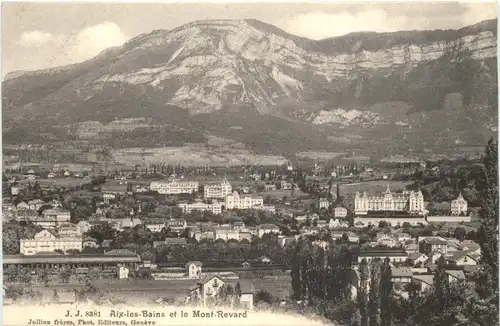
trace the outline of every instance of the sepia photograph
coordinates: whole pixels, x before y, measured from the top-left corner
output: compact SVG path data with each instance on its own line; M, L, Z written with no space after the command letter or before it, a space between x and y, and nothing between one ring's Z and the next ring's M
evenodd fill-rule
M6 326L56 325L117 326L238 325L265 326L490 326L499 324L499 256L497 2L371 2L307 1L143 2L47 2L5 2L1 3L2 141L2 324Z

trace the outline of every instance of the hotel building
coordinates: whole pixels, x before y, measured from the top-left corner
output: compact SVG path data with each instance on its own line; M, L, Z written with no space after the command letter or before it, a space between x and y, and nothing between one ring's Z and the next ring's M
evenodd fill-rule
M198 192L199 188L199 183L196 181L185 181L172 180L164 182L155 181L151 182L150 187L150 191L156 191L160 194L190 194Z

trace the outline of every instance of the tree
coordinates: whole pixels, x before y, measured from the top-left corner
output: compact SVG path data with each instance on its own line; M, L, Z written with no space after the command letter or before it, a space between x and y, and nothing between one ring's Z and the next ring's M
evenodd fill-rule
M491 296L498 297L498 230L499 205L498 182L498 143L492 139L488 142L483 159L483 170L477 183L481 205L480 215L481 219L481 225L479 229L479 242L481 249L481 264L483 268L484 278L484 284L478 284L482 289L482 296L487 297Z
M369 318L370 326L381 326L380 319L380 294L381 272L381 261L379 258L375 258L371 263L370 269L371 275L371 281L369 295Z
M30 285L32 280L32 276L31 272L28 268L24 267L18 267L17 270L17 276L16 278L18 282L28 285Z
M2 232L2 234L3 254L6 255L18 254L20 249L19 236L18 232L13 228L9 226L4 225Z
M235 294L235 306L238 307L240 303L240 301L242 294L241 286L239 282L237 282L235 286L234 292Z
M69 269L65 268L62 268L59 273L59 277L63 283L69 283L69 280L71 276L71 271Z
M254 299L254 304L256 304L262 301L263 302L270 304L272 304L273 300L273 298L271 294L267 291L265 290L261 290L257 292Z
M445 260L443 256L438 259L436 272L434 278L434 290L435 294L438 304L438 308L442 309L445 307L445 303L447 299L447 295L449 291L449 286L448 277L446 273L445 266Z
M49 281L49 277L48 273L46 269L38 269L37 272L38 280L42 282L45 286L48 286Z
M360 315L361 321L361 326L369 326L368 311L368 298L367 294L368 284L369 278L370 278L368 265L367 260L363 258L360 264L359 269L360 281L360 285L357 294L357 300L359 308Z
M391 266L390 265L390 261L387 257L382 266L380 288L380 299L381 321L381 325L386 326L392 326L392 312L391 308L393 287Z
M461 227L456 227L454 231L454 237L460 241L463 241L467 233L465 228Z
M295 244L292 256L291 265L291 283L293 298L296 300L300 300L302 296L302 290L301 292L302 287L301 282L300 268L299 255L299 243Z
M56 289L53 290L52 302L55 303L59 303L60 298L59 297L58 293Z

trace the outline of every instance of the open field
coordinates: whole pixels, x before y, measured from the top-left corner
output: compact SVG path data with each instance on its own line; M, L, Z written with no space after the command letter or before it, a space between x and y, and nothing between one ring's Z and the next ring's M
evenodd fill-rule
M291 197L292 191L290 190L274 190L270 191L265 191L252 194L252 195L265 197L269 196L272 199L280 199L280 200L285 196L289 198L289 199L293 198ZM296 199L300 197L308 197L312 196L306 193L305 193L298 189L296 189L294 193L294 198Z
M399 190L405 190L405 186L411 184L411 181L402 181L380 180L376 181L372 181L340 185L340 191L342 195L351 194L355 194L357 190L361 192L366 191L370 195L374 195L379 194L386 191L388 185L393 193Z
M68 187L74 187L81 186L87 184L88 184L92 181L89 179L77 178L67 177L69 178L65 178L43 179L38 179L36 180L40 186L47 185L57 186ZM34 181L26 180L19 180L18 183L21 184L27 184L31 182L31 183Z
M244 149L230 148L226 147L218 148L213 148L197 145L189 145L191 146L175 147L151 148L127 148L113 151L112 155L115 161L123 164L131 166L148 162L172 164L181 164L185 166L225 166L250 164L263 165L282 165L288 161L282 156L264 155L258 155Z
M191 287L196 285L196 280L97 280L92 282L98 289L105 293L115 296L122 297L127 300L134 296L135 299L150 300L154 300L160 297L168 299L173 299L188 294ZM289 295L290 287L290 277L277 279L244 279L253 283L256 291L265 290L271 293L273 296L284 297ZM230 283L235 283L239 280L229 280Z
M160 297L170 299L185 295L189 292L190 287L196 285L196 280L146 280L132 279L128 280L106 279L101 280L95 280L91 283L102 292L127 299L133 298L154 300ZM261 278L245 279L243 280L252 282L256 291L265 290L273 295L281 298L288 296L291 290L291 282L289 277L281 277L276 279ZM34 284L32 287L41 291L52 291L55 289L58 291L68 291L84 287L84 283L52 283L47 287L41 284ZM239 280L229 280L230 283L234 283Z
M300 158L307 158L321 160L328 160L340 157L346 155L346 153L340 152L324 152L309 151L305 152L300 152L295 155Z

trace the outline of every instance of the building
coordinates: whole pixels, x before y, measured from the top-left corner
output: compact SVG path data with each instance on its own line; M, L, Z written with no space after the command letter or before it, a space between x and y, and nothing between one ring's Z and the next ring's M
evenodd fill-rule
M152 232L154 233L158 233L162 231L163 228L165 228L165 224L164 220L160 219L158 220L149 220L143 221L143 225Z
M70 223L65 223L67 224L63 224L59 225L58 230L57 228L59 236L68 237L76 237L81 236L81 233L79 233L79 229L77 225Z
M260 209L264 206L262 197L240 196L236 191L231 195L227 196L225 200L225 209L231 210L232 209Z
M411 269L411 268L406 267L402 267L398 268L399 267L393 267L395 268L391 268L392 276L392 281L395 283L399 283L403 284L410 283L412 279L413 273Z
M117 268L117 278L120 279L128 279L129 277L129 275L130 269L120 264Z
M339 207L335 207L334 212L334 217L337 218L345 218L347 215L347 209L343 207L337 206Z
M278 234L280 231L279 227L273 224L263 224L258 227L258 236L261 237L265 234L269 233L273 233Z
M366 191L362 194L356 191L355 200L355 215L367 215L371 211L390 211L407 212L412 214L421 215L425 215L424 199L421 191L405 191L400 194L392 194L388 185L386 192L380 196L368 196Z
M473 266L478 265L478 261L469 254L466 252L460 251L456 251L450 256L445 256L446 261L450 264L452 265L459 266L466 266L464 265Z
M382 234L377 236L377 243L380 245L391 247L393 247L396 245L396 241L393 236L385 234Z
M172 232L176 232L178 233L183 231L187 228L187 224L186 220L182 219L171 219L167 221L166 225Z
M3 265L4 271L8 270L11 266L16 268L21 266L35 268L102 268L100 269L115 268L120 264L121 264L135 270L136 266L141 262L140 256L127 250L112 250L103 254L92 254L62 255L55 253L52 255L31 255L27 256L21 255L7 255L3 256Z
M293 184L289 182L285 181L287 180L283 180L280 182L280 186L281 190L292 190L293 186Z
M230 183L228 182L226 178L224 178L224 179L221 183L213 184L208 184L204 186L204 198L209 199L223 199L225 198L232 193L232 187Z
M53 252L56 250L61 250L66 253L69 250L77 250L81 251L83 248L82 237L76 237L62 236L52 231L46 230L42 230L35 235L32 239L20 239L20 253L23 255L33 255L42 252Z
M190 278L200 278L201 274L202 267L202 263L199 261L191 261L186 264L187 274L187 276Z
M183 212L188 213L192 212L193 211L201 211L199 212L207 211L212 213L213 214L221 214L222 212L222 204L218 202L213 202L209 204L207 203L200 202L196 202L194 203L182 203L178 204L178 206Z
M419 242L419 252L422 253L428 254L432 252L437 252L441 253L445 255L447 254L447 249L448 245L447 242L441 239L437 238L426 238Z
M413 266L420 264L420 265L427 261L429 258L426 254L422 253L413 253L408 256L409 263Z
M222 289L229 285L234 289L239 282L242 296L239 299L239 307L246 310L253 310L253 297L255 290L254 285L244 280L229 283L216 275L208 275L203 278L194 286L189 289L189 301L193 302L195 300L199 302L200 306L207 307L212 305L216 300Z
M408 257L407 253L403 250L391 249L385 250L375 250L363 251L359 253L358 258L358 264L365 258L368 263L374 259L378 258L383 261L387 258L393 263L397 262L401 263L406 261Z
M240 231L227 227L221 227L215 229L215 239L221 239L225 241L231 240L231 239L239 241L240 239Z
M150 191L156 191L160 194L192 194L198 192L199 188L199 183L196 181L187 181L169 180L171 181L161 182L155 181L151 182L150 187Z
M325 198L320 198L318 201L318 210L319 210L323 209L328 210L330 206L330 202Z
M457 199L451 201L451 213L456 216L459 215L467 215L468 205L467 201L463 198L461 191L458 196Z
M61 223L66 223L70 221L70 212L65 210L57 209L48 209L43 211L43 216L45 220L53 220L57 222L58 224Z

